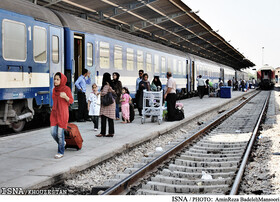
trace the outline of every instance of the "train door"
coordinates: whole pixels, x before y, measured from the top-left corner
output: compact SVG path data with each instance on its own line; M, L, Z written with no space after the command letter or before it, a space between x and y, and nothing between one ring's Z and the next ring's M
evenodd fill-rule
M195 78L196 74L195 67L195 63L193 60L191 63L191 92L195 91L196 90L195 85Z
M74 80L72 92L74 95L74 104L72 107L73 109L77 109L78 107L77 89L76 88L74 83L75 83L78 78L82 73L82 71L84 67L84 49L85 51L84 44L84 35L80 34L74 33L74 57L72 71L73 71L72 74L74 76Z
M50 61L50 69L49 73L50 75L50 97L52 97L53 82L54 76L56 72L60 72L64 73L64 69L63 68L64 64L63 49L64 51L63 44L63 40L64 42L63 35L63 29L61 28L54 27L50 26L50 41L49 39L50 46L49 44L50 50L50 55L49 53ZM53 104L53 100L51 99L50 98L51 102L51 107Z
M186 77L187 81L186 84L187 82L186 86L187 92L190 92L190 83L189 85L190 77L189 79L190 74L189 61L190 60L186 59L186 64L184 68L186 69L185 73L186 71Z
M74 80L75 82L82 73L82 69L83 70L85 66L84 61L84 49L85 51L84 44L84 35L74 33L74 53L75 69L74 76Z
M85 68L89 70L87 71L90 71L91 83L97 83L97 85L99 85L101 84L97 82L95 76L96 78L97 73L96 72L94 62L95 64L95 57L94 59L95 53L95 39L92 35L86 34L84 39L85 43L85 52L84 56L85 60ZM87 87L87 93L91 92L91 85L86 85Z
M224 68L220 68L220 78L223 82L224 84Z

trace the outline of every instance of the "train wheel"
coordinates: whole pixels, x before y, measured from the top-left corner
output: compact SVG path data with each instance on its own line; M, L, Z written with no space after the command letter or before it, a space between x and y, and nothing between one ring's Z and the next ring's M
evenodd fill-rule
M26 121L24 120L19 121L14 123L12 123L12 129L15 130L13 131L17 133L22 131L25 125Z

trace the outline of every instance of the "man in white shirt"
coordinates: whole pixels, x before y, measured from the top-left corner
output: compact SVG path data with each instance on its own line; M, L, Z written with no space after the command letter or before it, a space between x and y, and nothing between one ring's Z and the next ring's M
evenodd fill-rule
M201 75L199 75L197 79L198 83L198 92L200 99L202 99L204 95L205 85L204 80L203 80Z
M164 98L167 102L167 109L168 115L167 113L168 119L168 121L172 121L176 120L176 113L175 108L177 95L176 97L176 83L172 76L172 74L171 72L167 72L166 77L167 75L168 82L167 80L166 91L164 95Z

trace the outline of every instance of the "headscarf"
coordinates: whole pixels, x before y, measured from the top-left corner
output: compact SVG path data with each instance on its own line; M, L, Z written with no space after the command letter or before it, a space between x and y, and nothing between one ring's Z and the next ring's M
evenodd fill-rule
M152 82L154 84L157 86L161 86L160 87L162 86L161 82L159 78L159 76L154 76L154 78ZM157 78L157 81L155 81L155 78Z
M118 77L114 80L118 81L120 76L121 75L117 72L115 72L114 71L113 76L114 74Z
M106 71L103 75L102 85L101 90L102 90L104 86L105 86L108 82L111 87L114 86L112 84L111 75L107 72Z

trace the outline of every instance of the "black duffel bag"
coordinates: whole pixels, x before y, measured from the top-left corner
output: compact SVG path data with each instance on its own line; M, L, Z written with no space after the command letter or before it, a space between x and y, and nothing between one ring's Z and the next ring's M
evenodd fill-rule
M108 92L107 94L103 96L101 100L101 104L104 106L108 106L114 103L116 96L116 95L111 92Z

